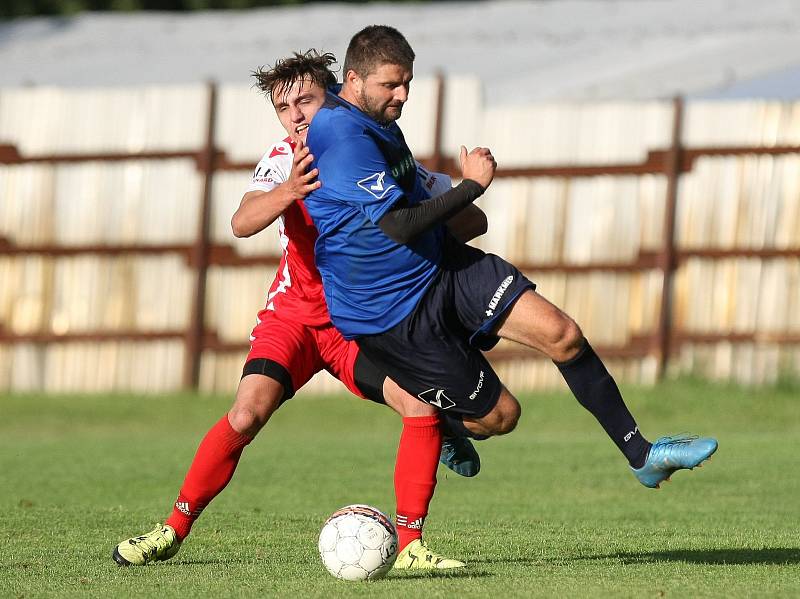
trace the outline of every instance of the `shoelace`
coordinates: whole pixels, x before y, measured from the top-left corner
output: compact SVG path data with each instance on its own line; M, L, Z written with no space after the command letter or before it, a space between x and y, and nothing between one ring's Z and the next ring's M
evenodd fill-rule
M697 435L692 435L685 433L675 435L663 438L658 441L652 448L652 460L664 460L663 466L670 465L675 457L671 450L678 449L683 449L679 446L684 446L688 445L695 440L699 438Z
M443 560L447 559L431 550L422 542L420 542L419 547L420 551L416 555L418 559L432 562L436 563Z
M163 529L161 527L145 536L137 537L134 541L136 548L139 549L146 558L151 558L160 556L169 546L169 541L164 534Z
M689 443L699 438L697 435L693 435L686 433L680 433L673 436L666 437L660 440L659 445L665 445L682 444Z

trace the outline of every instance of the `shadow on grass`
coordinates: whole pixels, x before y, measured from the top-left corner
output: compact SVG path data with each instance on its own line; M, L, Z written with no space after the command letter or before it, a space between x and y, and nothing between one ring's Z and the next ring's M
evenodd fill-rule
M481 578L494 576L494 573L483 570L473 570L467 567L466 569L448 570L412 571L390 571L386 579L389 580L409 579L444 578ZM157 565L160 567L176 567L195 566L247 564L254 562L250 559L191 559L193 560L172 561Z
M199 559L171 560L165 563L158 564L158 567L174 567L197 566L220 565L252 564L264 560L248 559L234 559L226 558L210 559Z
M621 560L625 564L642 564L658 562L681 562L702 564L721 565L741 564L745 565L760 564L773 564L780 565L800 563L800 548L779 548L751 549L734 548L730 549L702 550L677 550L642 553L620 553L580 557L573 561L613 559Z
M391 571L387 576L386 580L430 579L481 578L492 577L496 574L482 570L473 570L468 567L467 568L454 570L436 570L409 572Z
M540 564L547 560L541 557L532 558L530 557L519 557L515 558L488 558L466 559L469 564L522 564L526 565L535 564Z

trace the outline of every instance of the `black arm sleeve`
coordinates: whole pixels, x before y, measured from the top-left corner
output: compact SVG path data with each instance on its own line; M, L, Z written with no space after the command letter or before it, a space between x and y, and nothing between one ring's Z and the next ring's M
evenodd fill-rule
M411 206L396 205L385 214L377 224L389 238L401 244L408 243L420 234L438 224L446 221L465 207L482 195L485 190L480 184L470 179L464 179L459 185L440 195Z

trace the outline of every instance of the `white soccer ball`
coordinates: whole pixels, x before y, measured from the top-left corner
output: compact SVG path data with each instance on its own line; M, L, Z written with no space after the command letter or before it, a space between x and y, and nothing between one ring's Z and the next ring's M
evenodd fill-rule
M346 506L333 513L324 524L319 537L318 547L323 564L332 575L340 579L352 581L381 578L390 570L397 556L398 543L396 530L390 519L380 511L370 506L356 504Z

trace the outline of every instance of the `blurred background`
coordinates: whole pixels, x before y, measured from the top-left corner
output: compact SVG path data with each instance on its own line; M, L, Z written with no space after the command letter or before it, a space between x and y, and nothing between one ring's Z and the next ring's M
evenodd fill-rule
M457 175L454 158L460 144L491 146L501 167L493 185L479 203L489 216L489 232L474 243L511 260L538 283L540 292L572 314L620 380L642 384L688 375L755 386L800 379L800 14L794 1L584 0L473 2L316 3L203 0L3 0L0 25L0 391L234 391L252 330L281 251L273 227L246 241L233 238L229 224L258 159L271 142L284 136L270 105L251 85L250 72L292 52L314 47L343 57L350 36L368 23L390 24L404 32L417 53L412 93L400 124L416 157L431 168ZM550 363L505 342L488 355L509 387L529 391L563 384ZM339 384L323 373L311 385L317 392L340 391Z

